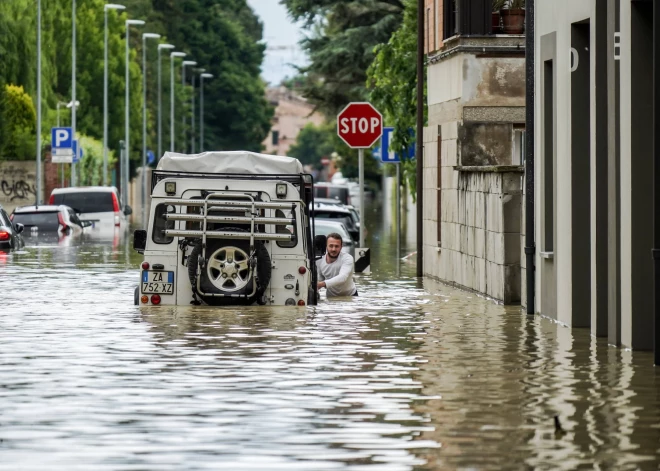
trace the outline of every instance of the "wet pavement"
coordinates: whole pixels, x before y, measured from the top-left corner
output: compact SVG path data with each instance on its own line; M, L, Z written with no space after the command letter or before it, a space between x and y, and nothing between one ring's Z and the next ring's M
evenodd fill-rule
M141 256L132 253L130 236L115 234L72 240L28 240L25 251L0 256L0 470L324 470L567 469L657 469L660 461L660 373L652 365L652 354L608 347L604 340L591 338L586 330L570 330L545 319L529 319L516 307L504 307L473 294L452 289L430 280L417 281L412 263L395 264L392 234L379 230L373 213L373 275L358 277L359 298L326 301L308 308L138 308L132 304ZM555 433L553 416L558 415L564 432Z

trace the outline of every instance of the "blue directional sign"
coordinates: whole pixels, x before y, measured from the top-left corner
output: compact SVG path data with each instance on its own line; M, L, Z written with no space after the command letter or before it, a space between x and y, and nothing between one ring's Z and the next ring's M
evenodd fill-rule
M383 163L400 163L400 159L398 154L390 150L390 146L392 139L394 131L394 127L383 127L383 133L381 139L380 154L380 158Z
M82 159L84 155L83 150L81 145L79 148L78 141L79 140L74 140L72 141L73 157L73 163L77 163Z
M152 150L148 150L147 153L147 163L150 164L154 163L155 159L155 155L153 151Z

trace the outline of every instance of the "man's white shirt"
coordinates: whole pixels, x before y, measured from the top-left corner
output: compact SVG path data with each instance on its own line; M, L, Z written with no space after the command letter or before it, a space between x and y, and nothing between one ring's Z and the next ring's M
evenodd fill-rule
M321 259L316 261L319 281L325 281L327 292L327 296L352 296L357 290L353 280L354 268L354 262L353 257L349 254L341 252L335 261L327 263L327 255L324 255Z

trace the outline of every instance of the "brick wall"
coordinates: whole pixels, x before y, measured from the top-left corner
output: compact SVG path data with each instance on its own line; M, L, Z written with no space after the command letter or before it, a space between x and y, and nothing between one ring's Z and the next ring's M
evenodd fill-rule
M424 23L425 37L424 50L426 54L432 53L442 47L443 27L443 0L425 0Z

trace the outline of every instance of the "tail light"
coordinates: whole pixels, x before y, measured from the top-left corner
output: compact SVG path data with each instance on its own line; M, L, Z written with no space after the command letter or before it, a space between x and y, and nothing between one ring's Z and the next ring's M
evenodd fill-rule
M116 194L113 190L113 192L111 192L113 204L113 210L115 214L115 226L120 226L120 219L119 217L120 207L118 199Z
M9 232L2 230L0 230L0 241L6 241L10 239L10 235Z
M159 305L161 301L161 299L160 295L156 294L155 294L151 296L151 303L155 305Z
M150 264L146 261L144 261L141 265L142 269L144 270L148 270L150 266Z
M149 299L147 295L142 295L141 297L141 301L143 304L147 304Z
M65 222L62 213L58 213L58 221L61 226L61 231L65 232L68 228L68 226Z
M49 204L52 205L56 204L55 203L55 195L53 194L52 193L49 200Z
M13 223L14 216L13 212L9 217L10 221L12 221Z
M305 274L307 270L306 267L302 266L298 268L298 270L301 275L304 275Z
M305 305L305 301L303 300L299 300L297 304L299 305L297 306L303 306Z

